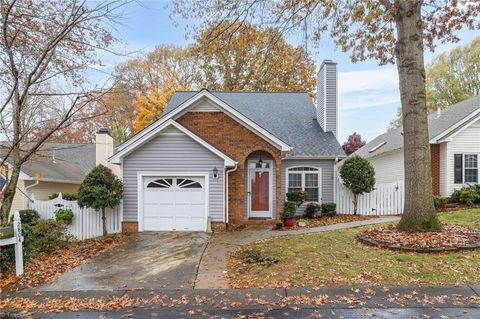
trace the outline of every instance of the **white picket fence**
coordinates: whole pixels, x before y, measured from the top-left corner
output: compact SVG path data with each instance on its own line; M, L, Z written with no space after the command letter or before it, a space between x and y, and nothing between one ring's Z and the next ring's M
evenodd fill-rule
M398 215L403 213L404 201L404 184L402 180L395 183L376 184L374 189L372 192L359 195L358 202L357 213L363 215ZM354 210L353 205L353 195L350 190L343 185L340 180L337 179L335 187L336 195L337 212L341 214L353 214Z
M101 212L90 208L81 208L76 201L68 201L62 198L61 192L58 197L52 200L46 200L46 201L34 199L28 204L29 208L35 209L39 214L41 219L55 219L54 212L60 208L67 208L72 210L74 214L72 224L68 226L69 233L79 240L102 236L102 227ZM121 232L121 211L119 207L107 209L106 213L107 231L110 233L117 233Z

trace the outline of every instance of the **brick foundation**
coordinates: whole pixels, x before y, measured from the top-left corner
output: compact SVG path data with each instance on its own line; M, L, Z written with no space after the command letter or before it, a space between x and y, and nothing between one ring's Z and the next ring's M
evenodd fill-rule
M122 221L122 233L134 233L138 232L138 222L134 221Z
M243 225L247 223L245 216L245 201L246 187L245 183L246 165L246 161L251 154L259 151L266 152L270 155L274 162L274 173L277 181L275 185L276 201L276 210L275 215L279 218L281 211L282 204L281 187L281 171L282 167L280 150L247 128L222 112L188 112L176 120L182 125L193 132L212 145L238 162L238 166L237 170L229 174L229 223L236 225Z
M432 184L433 194L436 195L440 195L440 144L431 144L431 168Z

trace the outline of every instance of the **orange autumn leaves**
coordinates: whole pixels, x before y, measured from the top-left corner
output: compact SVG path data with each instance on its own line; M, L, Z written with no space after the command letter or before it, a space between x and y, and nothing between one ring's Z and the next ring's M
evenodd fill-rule
M158 119L160 118L170 99L172 97L176 90L183 90L188 89L184 86L177 84L175 80L170 80L169 82L160 88L150 87L145 94L138 94L132 103L137 112L135 118L134 130L137 132L141 130Z

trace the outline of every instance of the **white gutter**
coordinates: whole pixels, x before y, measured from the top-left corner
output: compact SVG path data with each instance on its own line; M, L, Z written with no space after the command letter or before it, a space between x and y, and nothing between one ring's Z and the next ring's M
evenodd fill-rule
M38 185L40 182L41 181L37 180L32 184L24 187L25 191L26 192L21 191L28 199L29 200L32 202L33 202L33 200L28 194L28 190Z
M225 221L227 225L229 222L229 194L228 177L230 173L236 171L238 168L238 164L236 161L234 168L226 171L225 184L226 185L225 190L226 202L225 200L226 205L225 210Z

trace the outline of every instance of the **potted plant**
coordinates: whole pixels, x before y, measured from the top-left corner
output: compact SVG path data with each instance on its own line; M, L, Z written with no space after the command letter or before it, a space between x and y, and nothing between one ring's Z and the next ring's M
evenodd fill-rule
M286 201L284 204L283 217L284 221L283 223L285 227L291 227L295 226L295 217L297 207L296 202L290 201Z
M70 209L66 209L60 208L55 211L55 217L56 221L62 222L68 225L70 225L72 222L74 215L73 211Z

